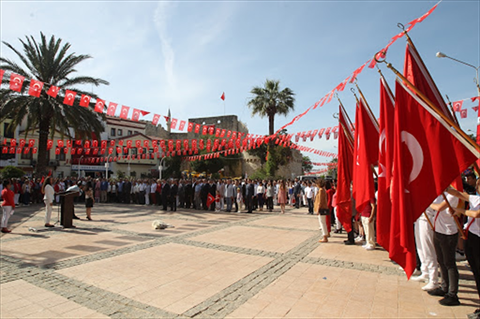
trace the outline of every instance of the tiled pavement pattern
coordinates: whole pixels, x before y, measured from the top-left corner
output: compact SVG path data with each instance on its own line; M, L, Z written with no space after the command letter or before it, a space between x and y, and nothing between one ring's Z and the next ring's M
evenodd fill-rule
M101 204L94 207L93 221L75 221L77 229L43 228L43 206L19 207L11 220L14 232L1 236L0 277L0 318L39 318L213 318L264 318L287 317L295 318L344 317L368 318L401 317L463 318L480 306L472 277L464 262L458 264L461 271L460 291L461 307L444 307L420 289L423 283L408 282L402 272L388 260L387 252L380 249L368 252L358 246L343 246L344 235L333 235L327 244L318 243L319 233L317 217L307 215L305 209L289 209L286 214L259 212L255 214L218 213L188 210L162 212L155 207ZM163 230L153 230L150 223L158 218L176 227ZM83 217L83 208L76 206L78 216ZM29 227L34 227L37 231L29 231Z

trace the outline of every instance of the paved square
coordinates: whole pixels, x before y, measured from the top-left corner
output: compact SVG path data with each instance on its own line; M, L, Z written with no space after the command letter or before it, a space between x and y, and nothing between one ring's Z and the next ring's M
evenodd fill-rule
M246 248L263 250L267 251L284 253L293 248L311 236L312 234L298 231L283 230L262 228L258 228L243 226L233 226L226 229L190 238L192 240L232 246Z
M423 283L407 281L403 272L389 260L387 252L380 248L374 251L366 251L359 246L343 246L344 234L332 234L328 243L320 243L317 216L308 216L305 208L297 209L287 208L287 214L260 212L254 214L195 211L196 210L160 211L157 207L100 204L94 208L94 221L76 221L77 229L47 229L42 226L44 213L42 207L19 207L12 222L12 234L0 234L0 297L1 317L70 318L94 317L99 318L171 318L179 315L188 318L338 318L342 317L369 318L400 317L463 318L480 306L472 275L465 262L458 263L460 274L460 300L463 305L456 307L442 307L435 298L421 290ZM158 219L176 226L165 230L152 230L151 222ZM28 231L29 226L37 228L37 232Z
M61 274L101 288L165 310L180 314L229 286L269 262L271 258L244 255L176 244L167 244L137 252L58 271Z

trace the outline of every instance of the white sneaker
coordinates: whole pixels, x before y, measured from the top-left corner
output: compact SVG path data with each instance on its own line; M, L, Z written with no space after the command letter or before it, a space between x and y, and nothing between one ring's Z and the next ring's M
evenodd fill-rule
M374 247L370 245L366 245L365 248L365 250L370 251L375 250L375 248Z
M355 238L355 242L362 242L363 241L363 237L359 236Z
M422 274L418 276L412 276L410 279L410 280L418 282L428 282L429 280L428 275L426 274Z
M440 286L436 283L430 282L429 283L421 288L422 290L427 291L433 290L438 287Z

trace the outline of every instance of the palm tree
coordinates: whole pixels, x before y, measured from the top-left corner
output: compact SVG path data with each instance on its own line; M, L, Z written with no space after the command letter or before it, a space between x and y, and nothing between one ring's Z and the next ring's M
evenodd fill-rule
M289 88L286 88L280 91L278 80L271 80L267 79L265 82L264 87L254 87L250 92L255 96L248 102L248 106L252 109L252 116L258 114L261 118L267 116L269 121L269 135L274 135L274 119L276 114L287 115L290 111L294 110L294 104L295 100L293 91Z
M23 64L23 67L8 59L0 57L0 69L18 74L26 78L20 93L5 88L0 90L0 123L8 118L12 119L11 128L26 122L26 137L29 131L39 130L38 157L37 172L45 172L47 165L47 142L49 135L53 138L55 131L70 138L82 139L91 138L93 132L98 137L104 129L102 123L105 115L92 112L94 105L93 101L87 108L78 106L79 100L77 98L72 107L63 104L65 89L76 91L79 99L82 93L97 99L97 95L86 92L74 87L78 85L93 85L98 86L102 84L108 85L109 83L102 79L83 76L73 76L77 72L76 67L80 62L92 58L88 55L78 55L74 53L67 53L71 45L67 43L63 44L61 39L56 39L53 35L48 42L43 32L39 34L41 39L39 43L31 36L26 36L25 40L19 39L23 46L23 54L7 42L2 42L16 54ZM29 79L36 79L45 83L39 98L28 95L26 87L30 84ZM61 93L55 98L45 94L52 85L62 88ZM8 77L4 75L3 83L8 84ZM74 134L70 132L69 128L73 128Z
M267 116L269 121L269 136L274 135L274 119L276 114L287 115L292 110L294 110L294 102L295 100L293 91L289 88L286 88L280 91L278 80L271 80L267 79L265 82L264 87L254 87L250 92L255 96L248 102L248 106L252 109L252 116L258 114L261 118ZM273 177L278 166L279 162L281 162L275 148L273 146L273 139L270 140L267 146L268 161L267 159L266 171L269 177Z

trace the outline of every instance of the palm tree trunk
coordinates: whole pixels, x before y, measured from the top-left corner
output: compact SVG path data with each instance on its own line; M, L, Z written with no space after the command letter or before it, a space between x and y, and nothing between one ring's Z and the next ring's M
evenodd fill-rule
M46 173L47 163L47 144L50 126L50 124L48 120L43 119L39 124L39 140L37 158L37 166L36 171L38 174L42 174Z
M275 174L275 171L273 163L273 154L271 154L271 152L273 148L273 139L270 139L267 146L267 154L269 154L267 162L267 175L272 176L272 178ZM268 115L269 123L269 136L272 136L274 133L274 118L275 114L270 114Z

